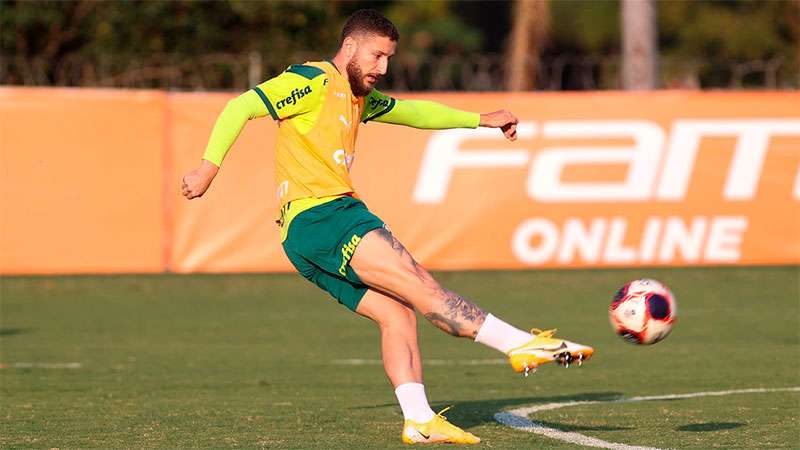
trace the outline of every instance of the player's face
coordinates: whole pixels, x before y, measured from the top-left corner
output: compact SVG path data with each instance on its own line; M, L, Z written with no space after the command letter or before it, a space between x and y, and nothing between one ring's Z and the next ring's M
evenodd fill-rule
M358 38L355 51L347 66L348 79L354 95L361 97L368 95L382 76L386 74L390 58L395 54L396 42L385 36L370 34Z

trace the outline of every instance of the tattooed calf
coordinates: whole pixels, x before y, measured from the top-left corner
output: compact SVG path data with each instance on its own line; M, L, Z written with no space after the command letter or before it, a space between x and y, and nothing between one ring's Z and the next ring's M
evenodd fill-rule
M448 290L440 286L422 266L417 263L401 243L385 228L376 229L378 236L390 244L396 253L410 262L418 278L431 289L431 293L441 301L435 311L428 312L423 316L437 327L450 334L456 336L475 337L477 331L483 323L487 314L475 304L456 293Z
M437 292L437 296L443 300L441 314L436 315L447 319L448 328L438 327L456 336L466 336L474 338L478 330L483 323L487 315L480 307L456 293L440 287ZM470 329L468 334L463 333Z
M442 315L437 313L432 312L424 315L426 319L438 328L454 336L461 336L461 331L459 322L448 318Z

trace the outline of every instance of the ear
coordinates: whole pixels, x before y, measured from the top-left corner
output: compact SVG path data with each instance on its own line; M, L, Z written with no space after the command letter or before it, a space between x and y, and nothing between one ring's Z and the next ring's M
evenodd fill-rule
M358 46L358 42L353 36L349 36L344 39L341 49L348 60L353 57L356 52Z

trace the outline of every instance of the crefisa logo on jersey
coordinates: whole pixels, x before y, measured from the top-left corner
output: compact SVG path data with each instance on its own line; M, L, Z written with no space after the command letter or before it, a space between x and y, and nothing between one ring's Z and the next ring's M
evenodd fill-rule
M277 102L276 106L279 110L284 106L297 103L297 100L312 92L310 85L307 85L306 87L299 89L293 89L290 96Z
M388 107L389 103L389 99L370 98L369 101L369 105L371 109L375 109L379 106L386 107Z

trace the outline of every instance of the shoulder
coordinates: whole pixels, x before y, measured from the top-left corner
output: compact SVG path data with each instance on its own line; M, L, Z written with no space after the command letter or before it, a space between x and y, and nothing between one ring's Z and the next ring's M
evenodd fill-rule
M319 62L307 62L303 64L295 64L291 65L286 69L285 73L290 73L309 80L314 80L318 77L326 75L325 63Z
M277 120L311 110L323 100L328 78L324 70L309 63L295 64L288 67L277 76L253 88L266 105L273 117Z
M327 84L328 75L325 69L325 65L320 63L307 62L302 64L293 64L289 66L282 72L267 82L276 85L289 85L302 87L308 85L314 86Z

